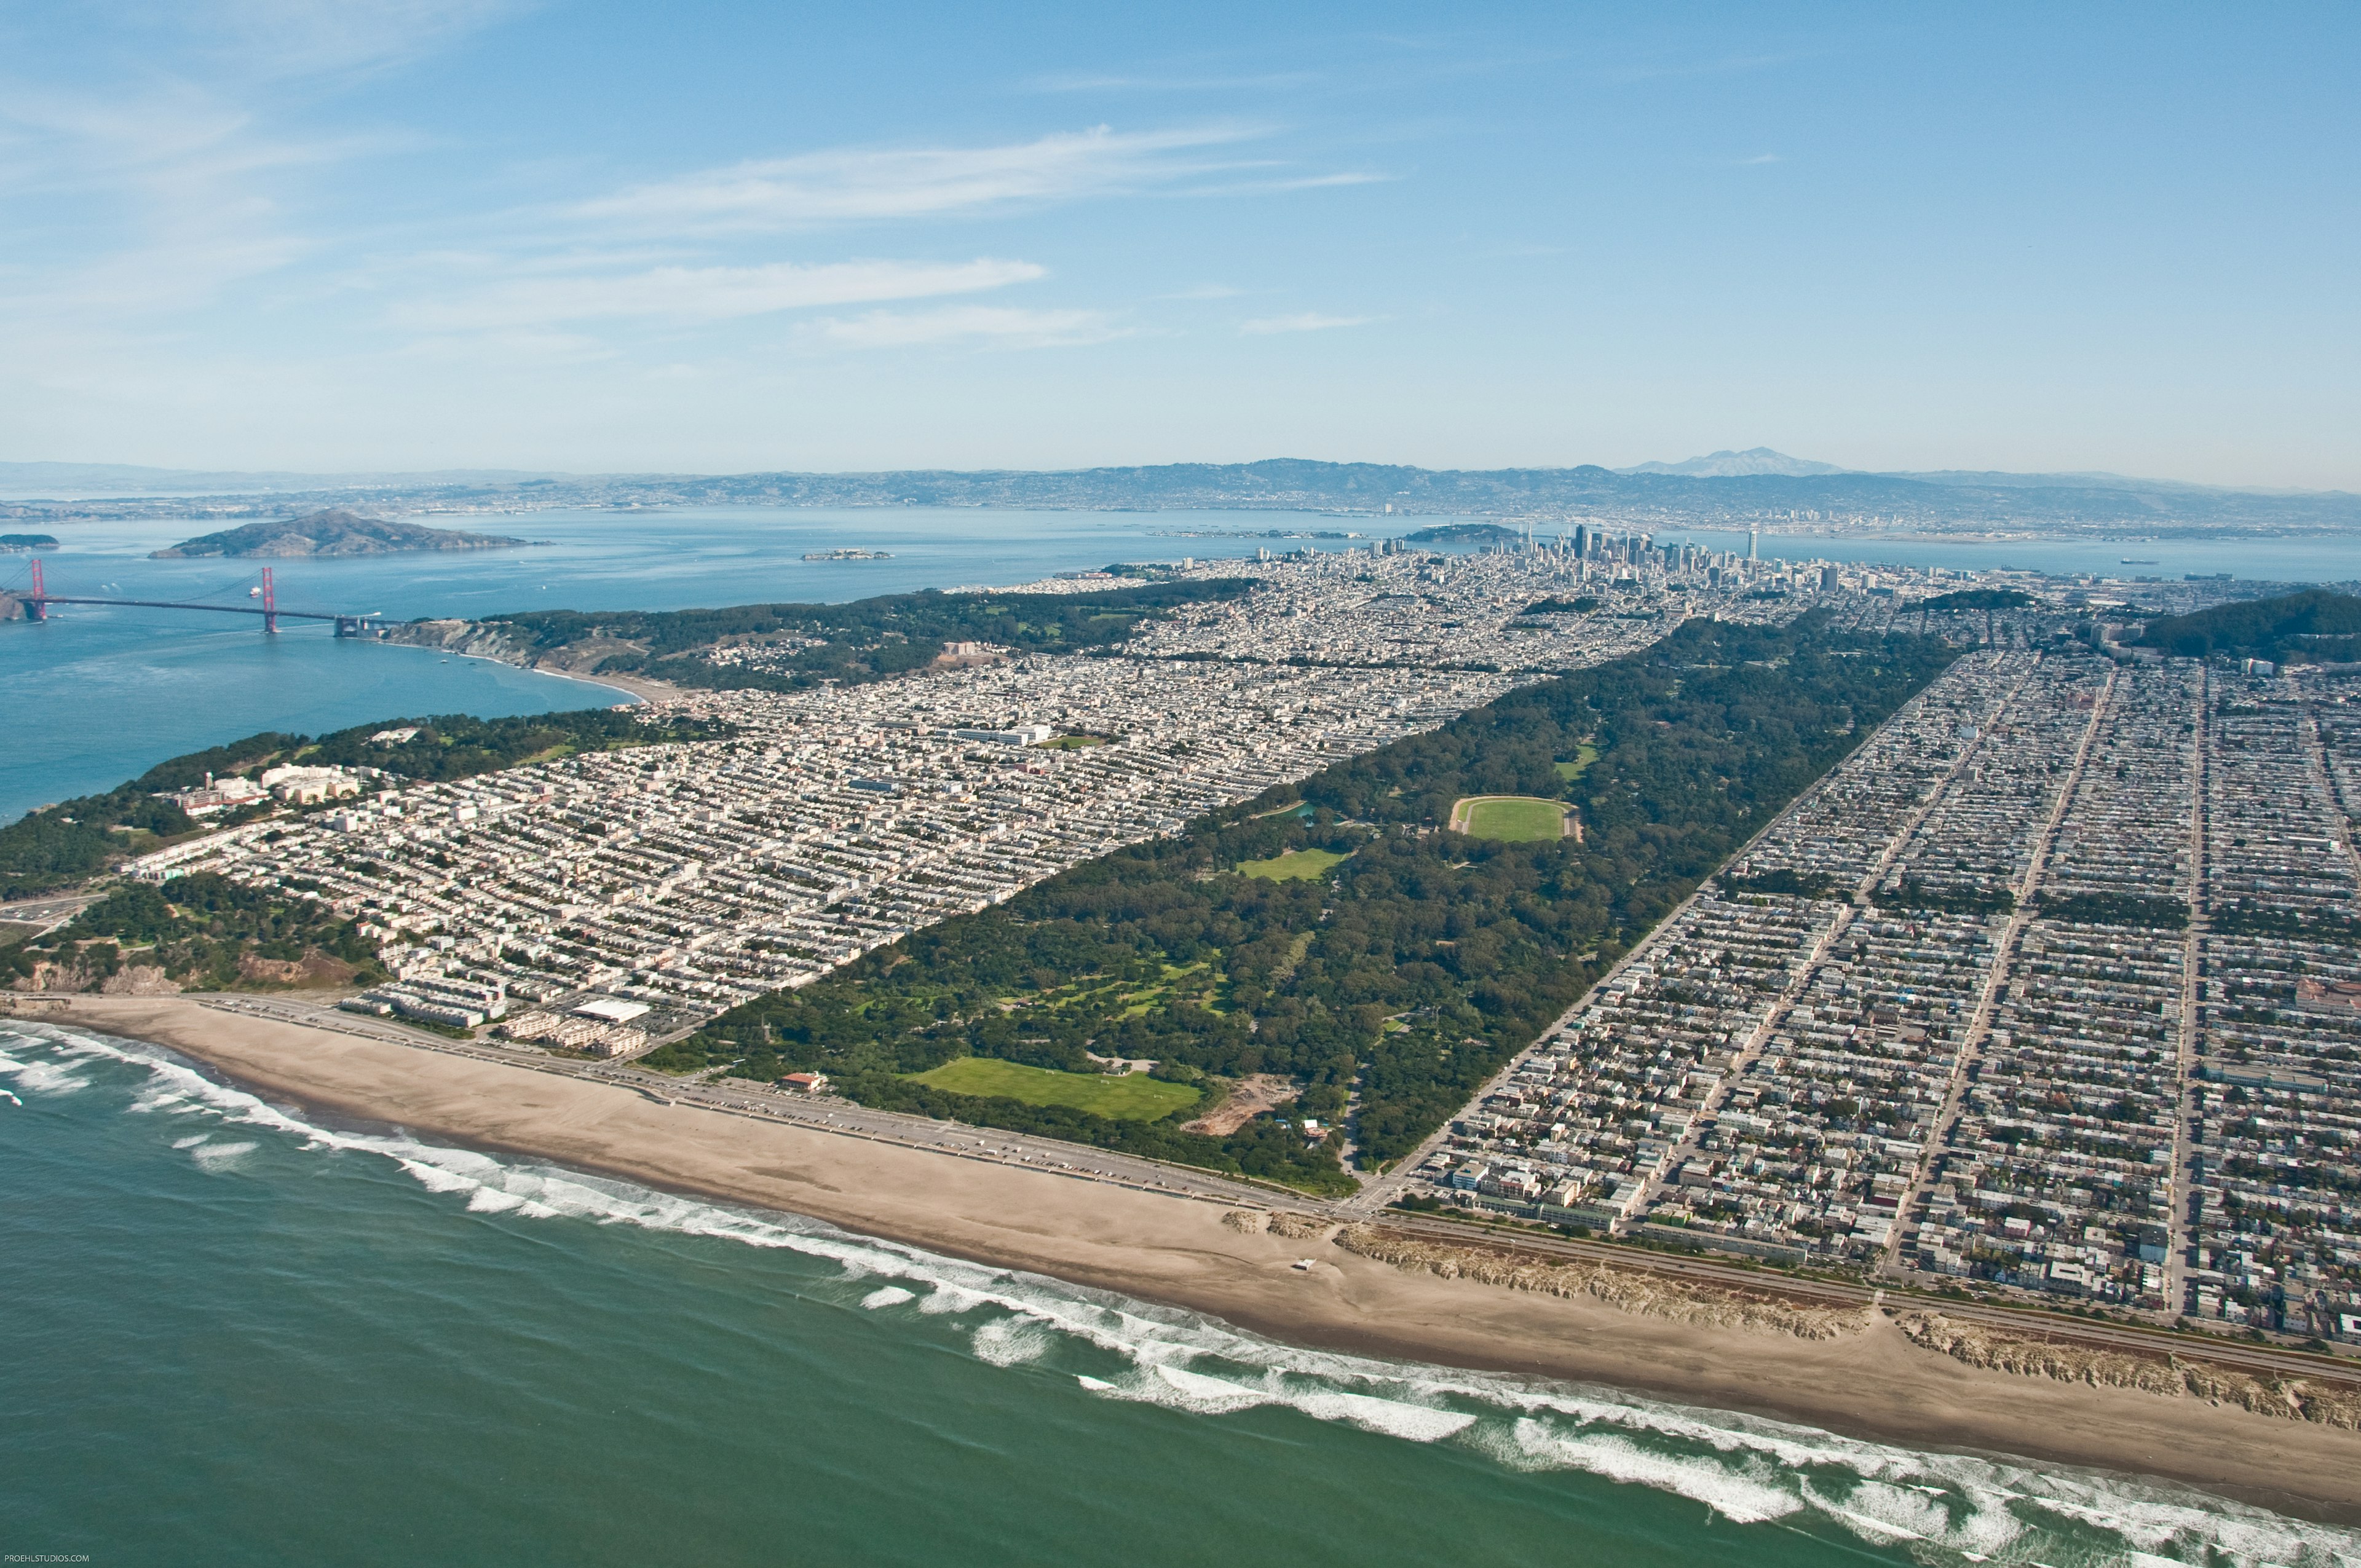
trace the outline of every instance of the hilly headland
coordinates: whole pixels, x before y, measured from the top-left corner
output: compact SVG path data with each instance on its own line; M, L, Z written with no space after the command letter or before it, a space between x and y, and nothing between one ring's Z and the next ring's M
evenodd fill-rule
M342 508L329 508L296 517L259 521L193 538L153 553L151 559L211 557L243 558L335 557L381 554L404 552L498 549L527 545L533 542L518 538L433 528L419 524L368 516Z

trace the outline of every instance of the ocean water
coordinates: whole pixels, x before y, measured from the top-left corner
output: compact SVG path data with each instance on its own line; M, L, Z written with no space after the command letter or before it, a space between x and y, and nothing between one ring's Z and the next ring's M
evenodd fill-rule
M0 1251L8 1277L0 1400L0 1553L81 1553L97 1563L770 1564L1408 1564L2232 1563L2361 1563L2361 1538L2146 1482L1900 1449L1592 1389L1299 1351L1189 1314L861 1238L826 1226L295 1114L211 1080L165 1051L43 1025L0 1025Z

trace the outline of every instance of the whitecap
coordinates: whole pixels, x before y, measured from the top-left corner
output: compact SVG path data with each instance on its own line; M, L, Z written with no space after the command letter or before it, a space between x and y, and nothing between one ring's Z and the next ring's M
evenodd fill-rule
M1679 1454L1643 1445L1622 1434L1597 1432L1561 1433L1545 1422L1528 1418L1515 1421L1510 1435L1524 1456L1540 1466L1578 1470L1620 1482L1637 1483L1691 1497L1737 1523L1761 1523L1800 1511L1806 1506L1801 1497L1747 1469L1734 1469L1715 1457Z
M873 1310L904 1303L916 1299L914 1292L897 1286L884 1286L869 1292L862 1298L860 1304L864 1309Z
M192 1157L208 1168L223 1164L252 1152L259 1146L255 1141L238 1141L220 1144L206 1143L198 1145L191 1148Z
M970 1337L977 1357L994 1365L1007 1366L1038 1360L1050 1349L1052 1337L1047 1328L1032 1321L1016 1318L997 1318L979 1326Z

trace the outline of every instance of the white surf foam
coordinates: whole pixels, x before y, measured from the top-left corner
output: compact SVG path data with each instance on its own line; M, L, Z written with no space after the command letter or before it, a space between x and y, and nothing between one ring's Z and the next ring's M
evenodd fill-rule
M1195 1314L857 1236L799 1216L740 1210L582 1173L426 1143L405 1134L355 1134L320 1127L219 1083L158 1048L36 1025L0 1039L0 1071L24 1076L51 1057L52 1080L99 1057L136 1065L150 1075L130 1109L205 1114L291 1137L308 1148L383 1157L432 1193L465 1196L468 1212L539 1221L578 1220L784 1249L834 1264L847 1277L893 1280L860 1299L871 1310L916 1301L922 1314L990 1314L968 1332L977 1358L1004 1366L1048 1357L1064 1342L1117 1354L1132 1370L1113 1377L1078 1376L1078 1387L1096 1397L1148 1402L1212 1417L1268 1406L1411 1442L1459 1442L1519 1470L1569 1470L1687 1497L1737 1523L1824 1521L1872 1544L1901 1544L1929 1562L2007 1556L2124 1563L2136 1553L2182 1563L2361 1564L2361 1536L2202 1497L2172 1485L1905 1450L1767 1420L1516 1379L1277 1345Z

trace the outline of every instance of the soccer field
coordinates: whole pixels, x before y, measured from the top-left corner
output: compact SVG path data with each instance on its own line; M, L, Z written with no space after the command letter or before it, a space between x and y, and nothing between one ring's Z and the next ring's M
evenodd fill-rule
M1137 1073L1120 1077L1057 1071L987 1058L965 1057L914 1077L916 1080L959 1094L1009 1097L1034 1105L1065 1105L1113 1119L1155 1120L1197 1102L1202 1091L1190 1086L1163 1081Z
M1451 821L1455 828L1470 836L1504 841L1543 841L1565 837L1565 804L1534 797L1497 796L1464 798L1454 806Z

